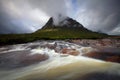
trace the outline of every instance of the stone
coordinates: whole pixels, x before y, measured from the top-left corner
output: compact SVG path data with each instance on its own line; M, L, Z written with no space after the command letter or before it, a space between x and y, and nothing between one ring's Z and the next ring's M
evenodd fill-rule
M32 55L29 53L32 53L28 50L24 50L26 51L20 51L8 52L4 54L0 54L0 69L11 69L24 67L38 63L46 60L50 57L49 56L44 54L36 54Z
M80 54L80 52L75 49L69 49L65 48L61 50L62 55L63 54L67 54L76 56Z
M108 61L113 62L117 62L120 63L120 56L113 56L109 57L105 60Z

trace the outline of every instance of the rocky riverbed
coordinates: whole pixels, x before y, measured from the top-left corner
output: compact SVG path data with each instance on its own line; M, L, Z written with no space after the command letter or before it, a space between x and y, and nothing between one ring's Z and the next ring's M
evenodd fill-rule
M86 80L93 80L91 79L98 80L119 80L120 76L119 72L120 72L120 46L120 40L110 39L109 39L89 40L91 39L87 40L73 40L61 41L63 40L57 41L59 40L53 41L54 40L46 41L37 41L29 43L23 44L10 45L6 46L1 46L0 49L0 80L50 80L68 80L66 79L73 80L81 80L79 79ZM102 76L103 78L103 79L101 78Z

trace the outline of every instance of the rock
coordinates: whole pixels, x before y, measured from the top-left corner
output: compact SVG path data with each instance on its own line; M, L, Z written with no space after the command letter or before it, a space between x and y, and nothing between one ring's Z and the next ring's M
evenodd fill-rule
M99 59L103 60L103 55L97 52L91 52L81 55L84 56L92 58Z
M119 80L120 78L119 74L112 74L106 71L102 72L99 72L95 71L97 72L92 72L84 75L81 77L74 79L75 80Z
M39 47L39 45L33 45L29 46L29 48L34 49Z
M108 61L113 62L117 62L120 63L120 56L113 56L109 57L105 60Z
M75 49L69 49L65 48L61 50L62 55L63 54L67 54L76 56L80 54L79 51L78 51Z
M0 69L11 69L24 67L38 63L46 60L49 58L48 55L42 54L36 54L32 55L29 53L32 53L28 50L23 50L25 51L20 51L8 52L4 54L0 54Z
M48 56L44 54L36 54L34 55L27 55L23 57L22 58L20 62L20 64L24 65L25 66L37 63L38 62L44 61L49 58L48 57Z
M54 45L47 44L46 47L50 49L55 49L57 47Z
M89 53L81 55L83 56L93 58L102 60L112 62L120 63L120 55L115 53L103 52L91 52Z
M97 40L89 39L90 40L86 39L82 39L78 40L71 40L70 42L84 46L98 47L115 47L120 48L120 40L118 39L95 39Z

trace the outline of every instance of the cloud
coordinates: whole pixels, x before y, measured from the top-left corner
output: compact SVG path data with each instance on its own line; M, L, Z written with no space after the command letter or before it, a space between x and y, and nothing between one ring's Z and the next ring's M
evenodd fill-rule
M114 33L119 34L120 20L120 0L1 0L0 3L0 33L21 33L32 32L36 30L41 28L49 19L50 17L54 17L55 24L57 24L67 16L68 16L76 20L82 24L87 28L94 31L101 31L105 33L112 34ZM62 18L61 16L62 14ZM119 30L116 30L117 29Z
M65 0L39 0L33 1L35 0L30 0L28 1L30 5L32 5L33 8L39 8L39 10L41 10L48 14L55 19L54 22L56 25L67 16L67 12L66 9L67 11Z
M45 24L48 20L50 18L49 15L48 15L42 11L36 8L34 9L32 9L30 5L26 2L22 0L21 1L19 0L16 1L12 0L4 0L6 1L1 1L2 5L0 6L3 8L0 8L1 11L0 18L2 18L0 22L1 27L0 28L1 28L0 33L27 33L32 32L36 30L41 28L41 26L45 25ZM22 6L20 5L25 4Z
M120 27L120 26L117 25L120 23L120 8L119 10L120 5L120 1L118 0L103 0L105 1L97 0L84 0L86 1L81 4L83 5L79 4L80 8L79 9L76 13L74 18L79 22L83 24L86 27L91 30L96 31L102 31L102 32L111 34L110 32L114 29L118 27ZM78 0L79 3L82 0Z
M111 35L120 35L120 22L117 27L108 33Z

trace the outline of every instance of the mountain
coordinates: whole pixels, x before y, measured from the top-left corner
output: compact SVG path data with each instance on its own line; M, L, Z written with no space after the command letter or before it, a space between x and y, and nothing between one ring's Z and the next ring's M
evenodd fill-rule
M42 27L42 29L52 28L54 26L53 22L54 23L52 16L45 25L45 26Z
M56 40L73 39L98 39L112 37L105 34L100 33L91 31L87 29L81 24L71 18L68 17L66 18L65 19L60 21L58 25L54 25L54 19L52 18L50 18L43 28L36 31L36 32L28 34L14 34L0 35L1 39L0 40L0 45L12 44L21 43L29 42L43 39L55 40L58 39Z
M41 37L47 39L45 38L50 39L73 39L88 38L102 38L108 36L105 34L91 31L87 29L81 24L79 23L75 20L72 20L74 19L68 17L58 23L58 25L54 25L54 19L51 17L42 29L40 29L33 34L35 34L41 36Z
M71 18L68 17L61 21L60 21L58 25L54 25L54 21L52 17L48 20L48 21L45 26L44 25L42 29L46 29L59 28L69 28L67 29L72 28L78 28L82 30L85 29L83 30L87 30L84 26ZM38 29L38 31L39 31L39 30ZM88 29L88 31L89 31L89 30Z

